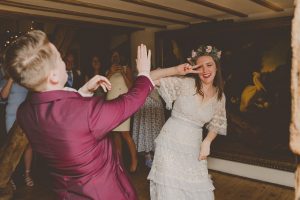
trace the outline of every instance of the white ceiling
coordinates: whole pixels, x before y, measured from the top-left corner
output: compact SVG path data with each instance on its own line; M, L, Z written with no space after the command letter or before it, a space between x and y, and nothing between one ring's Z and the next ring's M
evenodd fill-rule
M229 20L242 21L271 18L285 16L292 16L294 11L294 5L293 0L21 0L0 0L0 13L21 15L28 16L39 16L52 18L94 23L99 24L109 24L118 26L122 26L138 28L147 28L166 29L181 28L186 27L192 24L213 21ZM202 3L201 5L196 2Z

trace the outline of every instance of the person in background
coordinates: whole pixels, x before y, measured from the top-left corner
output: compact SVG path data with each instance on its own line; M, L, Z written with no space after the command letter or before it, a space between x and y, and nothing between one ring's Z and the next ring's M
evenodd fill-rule
M6 109L5 120L6 132L8 133L14 123L16 119L17 110L20 104L26 99L28 91L27 89L16 83L14 83L13 79L9 77L1 90L0 95L1 93L1 99L7 99L7 104ZM24 179L26 186L31 187L35 186L33 180L31 176L31 170L33 154L32 149L30 143L25 150L24 155L24 162L25 168L24 175ZM15 187L14 183L13 186Z
M144 152L145 161L145 165L150 169L152 165L152 157L151 153L155 151L155 147L154 142L155 139L158 135L161 129L165 122L164 109L163 104L158 93L157 89L154 89L149 96L148 96L144 105L134 116L132 132L132 137L135 143L138 152Z
M75 60L74 53L70 51L66 54L64 61L65 59L66 68L68 76L68 78L65 86L68 87L73 88L77 90L82 86L84 82L81 72L75 65Z
M132 84L132 72L130 68L121 64L121 60L119 52L116 51L112 53L111 60L111 66L107 74L107 77L110 81L112 85L112 90L107 93L107 100L114 99L121 95L125 93L131 88ZM137 157L137 153L135 145L130 134L130 118L129 118L119 126L113 130L113 135L116 148L118 152L122 158L122 138L125 140L129 148L131 159L130 172L135 172L137 168L138 161Z
M99 56L95 55L91 57L91 67L88 69L87 74L85 77L85 82L86 82L94 76L97 75L103 75L102 70L102 64ZM102 88L99 87L95 92L94 95L99 96L104 96L105 94Z
M0 147L2 146L6 138L6 134L5 119L6 111L7 98L2 98L1 94L0 97L0 131ZM0 52L0 89L1 91L6 82L7 81L5 77L5 73L2 64L2 57Z

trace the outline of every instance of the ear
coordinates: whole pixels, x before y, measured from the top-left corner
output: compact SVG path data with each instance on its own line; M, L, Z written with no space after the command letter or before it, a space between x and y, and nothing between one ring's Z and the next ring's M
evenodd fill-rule
M48 78L48 82L52 85L57 85L59 82L58 70L54 69L52 70L51 70L49 75Z

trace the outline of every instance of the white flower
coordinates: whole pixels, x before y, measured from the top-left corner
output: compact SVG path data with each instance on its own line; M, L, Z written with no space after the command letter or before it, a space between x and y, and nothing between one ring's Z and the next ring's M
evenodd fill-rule
M217 53L217 57L220 58L221 58L221 53L223 52L219 51Z
M197 54L193 49L192 52L192 58L197 56Z
M210 53L212 50L212 46L207 46L206 51L208 53Z

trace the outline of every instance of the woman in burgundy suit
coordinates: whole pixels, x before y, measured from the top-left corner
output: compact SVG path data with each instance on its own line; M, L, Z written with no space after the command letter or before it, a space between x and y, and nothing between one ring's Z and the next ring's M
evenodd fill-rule
M17 118L20 125L25 132L32 146L33 150L42 156L51 170L50 172L53 179L53 189L57 195L57 199L68 199L119 200L128 199L133 200L137 199L135 191L120 161L119 156L112 147L112 142L106 134L124 121L140 108L153 88L153 85L149 77L151 53L147 51L145 46L141 45L138 49L137 67L140 74L132 88L129 92L112 101L106 101L100 97L83 97L77 92L63 90L67 77L65 65L54 45L49 42L46 35L41 31L31 31L22 37L18 38L14 44L8 49L5 62L9 73L16 82L34 92L19 108ZM110 89L110 84L107 78L97 75L82 88L81 92L88 93L95 90L100 86ZM66 124L73 124L67 127Z

